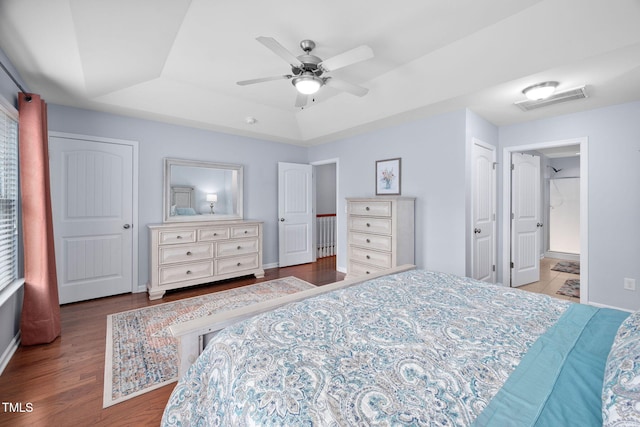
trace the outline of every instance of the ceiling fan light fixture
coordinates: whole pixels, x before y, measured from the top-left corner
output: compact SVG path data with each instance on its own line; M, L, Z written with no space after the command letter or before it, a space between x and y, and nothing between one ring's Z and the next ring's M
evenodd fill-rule
M542 100L547 98L551 96L555 91L559 83L555 81L549 81L537 84L525 88L522 92L528 99L533 100Z
M292 82L298 91L299 92L306 95L310 95L315 93L319 90L323 83L323 80L309 72L306 72L301 75L297 77L293 78Z

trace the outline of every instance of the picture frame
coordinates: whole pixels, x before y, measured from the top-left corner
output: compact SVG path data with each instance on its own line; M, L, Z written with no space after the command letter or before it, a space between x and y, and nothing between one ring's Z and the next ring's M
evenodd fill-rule
M378 160L375 165L376 195L401 195L401 158L391 158L393 159Z

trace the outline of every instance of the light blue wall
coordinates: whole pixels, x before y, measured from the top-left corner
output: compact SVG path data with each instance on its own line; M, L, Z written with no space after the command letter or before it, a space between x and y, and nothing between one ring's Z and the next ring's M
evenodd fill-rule
M589 263L589 300L594 303L635 310L640 307L640 101L577 113L499 128L500 147L515 147L522 145L581 137L588 137L588 195L589 245L588 249ZM622 289L624 277L637 279L638 290L633 292Z
M416 196L416 263L419 267L465 275L465 189L466 185L465 166L466 137L465 133L466 111L457 111L380 130L309 148L309 162L339 158L338 219L338 269L346 271L346 234L345 197L366 197L375 195L375 161L398 157L402 158L401 192L403 196Z
M119 139L139 141L139 223L137 228L139 245L138 258L139 263L138 286L145 286L149 276L149 243L147 225L162 223L163 161L164 157L170 157L240 164L244 165L244 218L264 221L264 264L273 264L278 262L277 205L277 165L278 161L304 163L307 158L307 148L198 129L55 105L48 105L49 130L53 131Z

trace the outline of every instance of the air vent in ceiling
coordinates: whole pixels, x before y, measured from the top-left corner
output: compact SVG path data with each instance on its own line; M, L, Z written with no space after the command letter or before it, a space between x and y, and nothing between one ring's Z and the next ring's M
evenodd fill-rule
M524 111L528 111L539 108L573 100L587 98L585 86L575 88L555 93L551 96L542 100L528 100L515 102L514 104Z

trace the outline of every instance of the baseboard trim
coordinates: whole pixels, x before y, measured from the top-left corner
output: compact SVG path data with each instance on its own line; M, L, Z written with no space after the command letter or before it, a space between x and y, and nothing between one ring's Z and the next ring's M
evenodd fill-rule
M18 332L14 337L7 348L5 350L0 358L0 375L1 375L19 346L20 345L21 333L19 330Z
M268 269L275 268L279 267L279 263L268 263L270 264L265 264L263 265L263 269Z
M627 309L598 303L590 301L586 304L599 308L605 308L618 310L628 312L633 314L634 310Z
M580 254L570 253L557 252L551 251L546 251L544 255L544 257L555 259L559 259L573 261L580 261Z

